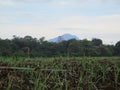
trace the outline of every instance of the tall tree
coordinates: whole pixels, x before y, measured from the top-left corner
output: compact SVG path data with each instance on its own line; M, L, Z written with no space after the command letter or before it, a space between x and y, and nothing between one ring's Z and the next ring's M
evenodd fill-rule
M120 41L118 41L115 45L115 54L120 56Z
M101 46L102 44L102 40L101 39L93 38L92 41L93 45L96 46Z

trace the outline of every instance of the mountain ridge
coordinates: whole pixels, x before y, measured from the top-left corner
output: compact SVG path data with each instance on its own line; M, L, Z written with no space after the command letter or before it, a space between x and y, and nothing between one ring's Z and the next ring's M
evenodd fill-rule
M67 41L71 39L74 39L79 40L79 39L76 35L72 35L72 34L67 33L65 34L64 34L60 36L58 36L54 38L48 40L48 42L56 42Z

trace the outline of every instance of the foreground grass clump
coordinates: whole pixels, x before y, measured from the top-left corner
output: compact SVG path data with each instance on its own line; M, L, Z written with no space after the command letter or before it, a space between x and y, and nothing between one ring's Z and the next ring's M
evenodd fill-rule
M57 58L35 58L31 59L19 58L2 58L1 56L0 61L0 90L120 90L120 58L118 57L88 57L78 58L80 57L74 58L61 58L63 57Z

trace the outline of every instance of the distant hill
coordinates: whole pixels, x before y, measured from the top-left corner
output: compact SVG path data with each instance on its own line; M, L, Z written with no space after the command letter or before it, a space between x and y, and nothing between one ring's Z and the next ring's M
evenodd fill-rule
M63 34L65 35L55 37L55 38L48 40L48 42L56 42L67 41L71 39L74 39L79 40L79 38L77 36L69 34Z

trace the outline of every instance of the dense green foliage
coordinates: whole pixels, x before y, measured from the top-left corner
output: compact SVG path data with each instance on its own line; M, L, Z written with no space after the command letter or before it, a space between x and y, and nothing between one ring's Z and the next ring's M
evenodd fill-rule
M117 45L105 45L103 44L101 39L96 39L96 38L90 41L86 39L82 40L78 40L72 39L68 41L64 41L57 43L51 43L47 41L44 40L44 37L43 37L39 39L31 37L32 36L19 37L14 36L13 39L0 39L0 56L20 56L41 57L45 57L62 56L119 56L120 54L120 41L115 44Z

